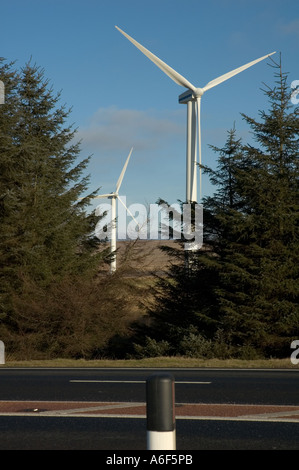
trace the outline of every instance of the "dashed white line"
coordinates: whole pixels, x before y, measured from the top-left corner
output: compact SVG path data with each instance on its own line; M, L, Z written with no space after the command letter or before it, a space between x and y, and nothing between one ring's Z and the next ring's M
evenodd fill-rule
M135 380L85 380L79 379L81 380L70 380L70 383L133 383L131 384L136 383L134 384L141 383L146 383L146 381L144 380L139 380L141 381ZM177 385L178 384L184 384L207 385L212 383L212 382L192 381L179 381L174 383Z
M145 381L140 381L134 380L136 381L130 380L109 380L70 380L71 383L145 383Z

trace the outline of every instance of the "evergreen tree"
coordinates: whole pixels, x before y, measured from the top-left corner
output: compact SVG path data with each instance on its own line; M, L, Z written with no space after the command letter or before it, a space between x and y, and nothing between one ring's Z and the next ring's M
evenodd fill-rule
M8 63L2 58L0 58L0 78L5 87L5 104L0 104L0 221L1 225L0 236L0 321L6 317L9 297L8 293L12 279L9 279L7 274L10 255L10 238L11 228L7 218L8 212L7 207L10 205L14 198L12 194L13 190L13 183L12 178L13 166L11 163L14 158L14 135L17 124L17 114L18 96L17 89L19 77L13 67L14 63Z
M244 168L243 153L243 148L241 140L236 138L236 130L234 126L228 133L226 142L223 148L219 148L214 146L210 146L214 151L219 154L217 168L214 170L206 166L202 166L205 173L207 173L213 186L217 188L213 196L204 198L204 208L205 212L204 223L204 237L205 241L212 249L214 253L220 254L222 248L231 240L232 234L232 221L243 211L245 202L239 191L239 172Z
M80 148L78 143L74 143L75 132L67 123L70 111L59 105L60 94L55 95L41 69L28 63L20 72L13 71L13 65L7 65L2 59L0 71L0 78L5 84L5 104L0 106L0 221L1 228L0 243L0 289L2 317L6 316L6 321L12 321L12 308L10 300L13 293L21 292L25 277L45 288L52 282L71 274L90 275L96 271L99 259L95 255L91 235L96 220L93 214L88 215L86 211L88 198L78 203L79 195L87 189L88 178L82 174L86 169L89 157L78 163Z
M223 266L221 274L222 285L219 292L219 299L224 318L225 329L230 331L230 336L235 345L239 344L251 347L263 354L284 356L288 354L291 340L297 335L299 324L298 293L298 268L299 264L298 235L298 132L299 128L298 109L293 106L290 100L290 93L287 83L287 74L282 73L281 64L275 64L275 87L264 90L270 102L269 112L260 112L261 122L243 115L244 119L250 126L258 146L245 146L243 161L246 165L238 170L238 191L243 202L243 207L233 232L234 240L223 258Z

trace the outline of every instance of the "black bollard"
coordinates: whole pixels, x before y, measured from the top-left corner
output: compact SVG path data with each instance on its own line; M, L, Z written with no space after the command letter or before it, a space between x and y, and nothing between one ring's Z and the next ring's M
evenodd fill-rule
M173 376L166 374L160 373L152 376L147 380L146 387L147 413L147 449L154 450L176 450L175 419L175 382Z

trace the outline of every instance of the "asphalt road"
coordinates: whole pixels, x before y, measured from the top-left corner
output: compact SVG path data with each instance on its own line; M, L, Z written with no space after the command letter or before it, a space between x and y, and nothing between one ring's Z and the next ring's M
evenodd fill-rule
M1 428L1 450L87 450L91 451L98 450L122 451L132 450L137 451L146 449L146 424L144 419L100 418L75 418L15 417L6 417L0 416ZM218 450L299 450L299 423L277 423L226 421L177 420L176 427L176 447L178 451L195 450L203 451Z
M146 449L146 418L114 417L42 416L23 413L19 415L1 414L0 419L0 450L93 450L118 451L130 449L136 451ZM22 401L107 402L145 402L145 381L157 371L146 369L14 369L2 368L0 372L0 402ZM258 370L173 369L168 372L174 376L176 404L194 403L221 404L289 405L299 406L299 370L278 371ZM299 421L268 422L251 420L202 419L176 419L177 450L299 450Z
M146 369L29 369L2 368L0 372L0 400L53 400L61 401L65 400L76 401L127 401L142 402L146 401L145 392L145 382L152 375L162 370ZM176 402L195 403L244 403L286 405L299 405L299 370L263 370L209 369L173 369L165 371L174 376Z

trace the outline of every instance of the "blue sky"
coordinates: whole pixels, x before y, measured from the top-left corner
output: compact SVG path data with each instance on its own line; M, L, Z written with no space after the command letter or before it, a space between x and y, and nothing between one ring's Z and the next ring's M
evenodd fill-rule
M169 0L12 0L1 3L0 55L22 67L32 56L32 62L42 67L54 90L62 92L61 103L73 107L70 119L78 129L77 138L82 139L81 159L93 153L88 170L90 176L90 192L100 186L103 193L112 192L131 147L135 147L120 192L126 196L128 204L136 203L147 204L154 203L160 196L171 204L185 197L186 106L178 104L178 97L184 90L163 73L114 28L117 25L197 86L203 86L209 81L235 68L273 51L279 52L273 58L278 59L281 51L284 72L289 72L289 83L299 79L298 43L299 39L299 5L298 0ZM250 130L239 113L244 113L257 118L259 110L267 109L268 103L262 91L263 83L273 85L273 71L265 60L205 93L202 100L202 162L214 168L218 157L208 145L223 146L228 132L235 124L238 136L248 143L251 139ZM202 190L203 197L214 191L204 176Z

